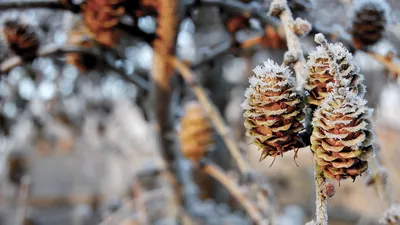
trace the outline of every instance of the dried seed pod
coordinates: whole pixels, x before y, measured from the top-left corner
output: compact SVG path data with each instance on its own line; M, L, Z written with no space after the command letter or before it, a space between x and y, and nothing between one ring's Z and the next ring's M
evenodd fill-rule
M389 16L389 6L385 0L357 0L355 4L352 22L352 29L353 41L356 48L360 48L364 46L368 46L373 45L382 39L385 28L388 22Z
M211 124L208 117L205 113L202 107L197 101L192 101L185 104L185 114L181 120L181 128L179 132L179 136L181 144L182 151L184 156L196 162L198 162L205 155L213 141L212 134L212 129Z
M67 42L69 45L82 47L86 48L90 48L94 47L94 41L89 35L86 27L82 23L78 22L71 30L68 35L68 38ZM68 63L73 65L77 67L81 72L85 72L92 69L97 65L97 61L96 57L90 54L84 53L66 53L66 59Z
M107 47L113 47L118 39L118 34L115 28L118 24L119 20L119 16L123 15L125 13L125 9L123 5L124 0L87 0L82 6L82 10L83 20L86 25L92 34L94 39L99 43Z
M306 81L305 88L308 92L307 103L313 106L312 108L315 109L321 104L324 99L333 89L332 85L335 79L334 74L334 70L331 66L329 56L322 46L318 46L316 51L311 52L307 63L308 65L308 76ZM332 52L337 64L342 77L341 84L344 87L349 87L351 92L357 93L361 97L365 94L365 87L361 82L365 77L359 73L359 69L354 62L352 55L340 42L336 44L329 44L329 48Z
M373 151L372 143L374 136L370 119L372 112L366 105L366 101L349 90L349 88L339 88L330 93L315 112L314 117L312 122L313 128L311 139L311 148L314 153L315 160L324 172L325 176L340 181L341 179L352 178L353 180L368 168L368 164L367 159Z
M264 66L258 66L252 71L256 74L249 79L250 86L245 93L246 98L242 106L244 110L245 126L247 129L247 135L254 138L253 143L257 145L262 152L260 159L261 161L268 156L276 157L290 150L296 150L304 146L297 134L304 129L302 122L304 118L303 105L298 94L295 90L294 80L291 76L288 68L280 66L271 60L264 62Z
M39 40L37 35L33 27L22 23L16 20L8 20L4 22L3 32L4 36L7 41L9 47L13 52L21 57L25 60L32 61L36 56L36 54L39 47Z

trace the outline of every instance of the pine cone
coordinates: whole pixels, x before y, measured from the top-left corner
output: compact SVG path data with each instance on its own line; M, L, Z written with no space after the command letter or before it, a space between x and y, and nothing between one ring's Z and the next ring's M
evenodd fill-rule
M194 101L186 103L185 108L185 114L181 121L181 128L179 134L181 145L182 151L184 156L196 162L200 160L205 154L208 150L210 145L213 141L212 134L212 128L208 117L205 113L202 107L199 103Z
M39 47L39 42L38 37L34 30L34 28L26 24L23 24L15 20L9 20L4 23L4 28L3 30L4 36L8 43L9 48L16 54L23 58L25 60L31 61L35 58L37 51Z
M271 60L264 62L264 66L258 66L253 70L255 75L249 79L250 87L246 90L245 95L246 99L242 105L244 110L245 126L247 129L247 135L254 138L253 143L257 145L262 152L260 161L269 156L275 157L284 153L290 150L296 150L299 148L304 146L297 134L304 129L302 121L304 119L303 104L301 103L300 96L295 92L294 81L288 69L280 66Z
M322 46L318 46L316 51L310 52L308 63L308 72L309 74L304 88L308 91L307 103L313 106L312 108L316 109L322 102L327 95L332 91L333 87L332 85L335 79L331 67L328 53L324 50ZM337 44L329 44L329 47L332 51L342 77L341 85L345 87L349 87L351 92L354 92L363 97L365 92L365 87L361 82L364 78L363 74L359 74L359 69L355 64L352 55L339 43Z
M335 90L327 96L321 105L315 112L312 124L314 128L311 137L311 148L314 153L315 160L324 172L325 176L339 181L351 177L353 180L368 168L368 163L366 160L373 151L372 142L374 135L371 130L372 128L370 118L372 111L366 105L366 101L353 93L347 88L341 88Z
M313 8L314 4L314 0L287 0L288 5L294 16L294 18L299 17L303 17Z
M385 27L388 21L388 17L389 7L385 0L359 0L356 4L353 17L353 23L352 32L354 45L358 48L365 46L373 45L382 39Z
M94 41L87 32L86 28L83 24L78 22L76 25L69 33L67 42L69 45L82 47L87 48L92 48L94 45ZM77 67L81 72L85 72L92 69L96 66L97 62L96 57L90 54L84 53L67 53L66 58L67 62Z
M87 0L82 6L83 19L86 25L89 29L96 41L103 45L107 47L113 47L115 43L119 36L115 28L118 24L119 17L126 11L123 5L123 0Z

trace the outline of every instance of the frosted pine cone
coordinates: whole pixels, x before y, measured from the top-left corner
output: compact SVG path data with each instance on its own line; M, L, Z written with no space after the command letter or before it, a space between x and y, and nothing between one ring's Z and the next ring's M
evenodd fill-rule
M262 152L260 161L269 156L275 157L291 150L296 150L304 146L297 134L304 129L302 122L304 118L303 105L298 94L295 90L294 78L293 80L288 69L280 66L271 60L264 62L264 66L258 66L252 71L256 74L249 79L250 86L245 93L246 98L242 106L244 110L245 126L247 129L247 135L254 138L253 143L257 145Z
M4 27L3 32L4 36L7 41L9 47L13 52L21 57L26 60L33 60L39 47L39 40L37 35L34 30L34 28L26 24L23 24L16 20L9 20L4 23Z
M310 52L308 63L308 72L309 74L305 86L308 93L307 100L308 104L313 105L314 110L319 106L327 95L332 91L333 87L332 85L335 79L331 66L328 53L324 50L322 46L318 46L316 51ZM333 53L339 68L342 77L341 84L344 87L349 87L351 92L356 93L362 97L365 92L365 87L361 82L364 78L363 74L359 74L359 69L355 64L352 55L344 48L342 44L338 43L336 44L329 44L329 47Z
M123 6L123 0L87 0L82 6L83 19L86 25L89 29L96 41L103 45L107 47L112 47L115 43L118 38L118 34L115 28L118 24L120 16L125 13L125 9Z
M314 153L315 160L324 172L325 176L340 181L342 179L353 178L353 180L368 168L368 163L366 160L373 151L372 142L374 135L371 130L372 128L370 118L372 111L366 107L366 101L353 93L347 88L342 88L334 91L328 95L321 105L315 112L312 124L314 128L311 137L311 148Z
M181 121L181 128L179 134L181 145L182 151L184 156L196 162L201 159L205 155L213 141L212 134L212 128L208 117L205 113L202 107L198 102L192 101L185 104L185 114Z
M92 48L94 45L94 41L89 35L86 27L82 23L78 22L72 29L69 33L67 42L69 45L82 47L87 48ZM84 72L94 68L97 63L96 57L90 54L82 53L67 53L66 58L68 63L73 65L78 68L82 72Z
M365 46L373 45L382 39L385 27L388 21L389 13L389 6L385 0L359 0L355 2L355 7L353 18L352 32L354 45L358 48Z

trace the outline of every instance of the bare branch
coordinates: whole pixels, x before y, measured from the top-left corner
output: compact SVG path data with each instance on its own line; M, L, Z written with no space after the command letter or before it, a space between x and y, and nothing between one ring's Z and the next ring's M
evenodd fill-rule
M61 1L57 0L52 0L40 1L42 0L34 1L20 1L12 0L14 1L4 2L0 2L0 10L15 9L20 9L39 8L59 9L61 9L68 10L66 6L67 5L62 4Z
M127 74L122 70L109 63L105 62L105 60L96 52L89 48L85 48L73 46L65 46L49 45L43 47L39 49L37 53L37 57L44 57L58 55L64 55L70 53L76 53L89 54L94 56L101 62L103 62L102 65L106 65L110 69L120 74L123 79L128 82L135 83L138 87L148 90L149 88L148 82L142 78L138 76L131 76ZM18 56L14 56L4 61L0 64L0 77L8 72L15 67L23 65L26 62L22 58Z
M274 13L275 7L281 8L282 11L280 11L276 14L279 16L283 26L286 38L288 49L291 55L295 56L297 58L297 62L295 63L294 68L296 75L298 88L302 86L306 78L306 62L301 44L300 43L300 38L295 34L294 30L295 22L286 0L273 0L271 3L270 13Z
M203 164L201 168L204 171L223 185L232 195L243 207L246 211L252 220L257 224L267 224L267 222L263 217L261 213L257 207L241 192L239 186L228 177L223 171L223 170L216 165L210 162L206 162L204 166Z

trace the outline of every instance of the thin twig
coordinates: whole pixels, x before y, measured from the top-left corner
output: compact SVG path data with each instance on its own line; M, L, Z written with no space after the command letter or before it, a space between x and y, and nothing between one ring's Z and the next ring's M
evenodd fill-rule
M73 46L65 46L49 45L43 47L39 49L37 53L37 57L44 57L58 55L64 55L70 53L76 53L89 54L94 56L100 61L102 65L106 65L110 69L120 74L123 79L128 82L134 83L139 87L148 91L149 87L148 82L139 76L135 76L134 74L130 75L126 74L125 71L115 67L114 65L105 61L98 53L89 48L85 48ZM0 76L2 76L9 72L9 71L15 67L23 65L25 62L22 58L18 56L14 56L4 61L0 64Z
M241 192L239 186L234 182L216 165L210 162L206 162L201 168L201 169L219 182L229 191L232 195L244 208L252 220L257 224L267 224L261 213L257 207Z
M64 4L63 4L58 0L52 0L40 1L42 0L36 1L22 1L12 0L14 1L4 2L0 2L0 10L17 9L39 8L59 9L67 9Z
M16 216L16 220L15 224L18 225L23 225L25 220L26 209L27 201L29 193L30 179L28 176L24 176L21 180L21 184L19 188L18 197L18 206Z
M296 74L298 88L302 86L306 78L306 62L301 44L299 37L295 33L293 29L294 25L294 21L293 16L290 9L287 4L287 0L273 0L271 3L271 7L270 12L274 6L279 5L284 9L280 12L279 16L283 26L287 42L288 50L298 61L294 64L294 70Z
M139 215L140 224L145 225L150 224L149 221L146 209L145 202L145 201L142 195L142 188L140 183L139 180L137 180L133 187L133 191L135 200L136 210Z
M241 174L245 176L249 174L250 168L247 162L243 158L240 152L239 148L233 139L231 133L228 128L222 117L207 95L202 87L195 81L195 77L189 67L175 57L170 57L170 63L179 71L181 75L185 80L192 88L194 93L198 99L200 104L202 105L209 116L215 128L219 134L222 138L227 148L230 152L238 167Z
M377 53L372 51L366 51L368 54L378 61L383 65L390 71L396 74L400 74L400 65L399 65L388 58Z
M315 179L316 199L316 221L317 225L328 225L328 214L327 209L328 205L326 197L322 195L322 187L325 181L325 178L323 172L316 161L315 162Z

